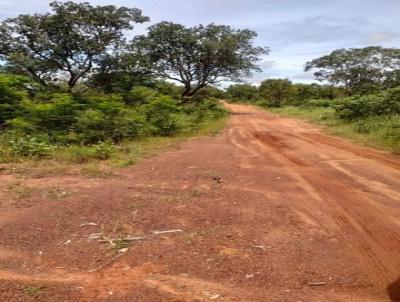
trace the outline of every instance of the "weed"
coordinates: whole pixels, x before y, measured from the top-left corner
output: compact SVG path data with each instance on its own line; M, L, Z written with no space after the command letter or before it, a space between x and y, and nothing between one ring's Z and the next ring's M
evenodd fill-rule
M27 199L31 197L33 193L34 189L26 186L22 184L19 182L13 182L15 183L10 183L8 186L8 191L10 195L11 195L13 199L18 200Z
M31 286L23 288L23 291L30 296L35 297L39 296L46 288L45 286Z
M44 189L44 196L48 199L54 200L58 200L64 198L65 198L68 196L68 192L63 188L59 187L49 187L51 188Z
M113 176L113 172L108 168L107 167L103 167L95 163L92 163L85 166L81 169L81 174L91 178L104 178Z

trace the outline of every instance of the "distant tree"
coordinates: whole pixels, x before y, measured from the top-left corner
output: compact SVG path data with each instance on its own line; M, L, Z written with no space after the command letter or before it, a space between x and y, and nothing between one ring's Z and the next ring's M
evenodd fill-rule
M295 83L297 84L293 84L290 98L294 100L293 101L301 103L302 102L306 100L319 98L320 86L316 84L307 84Z
M220 26L212 24L205 26L186 27L182 25L166 22L162 22L150 27L147 35L138 37L132 41L131 50L134 57L139 56L141 62L156 76L160 78L173 80L183 84L184 88L182 98L193 96L201 89L211 84L215 84L221 81L236 81L243 77L247 77L254 71L260 70L256 64L262 54L268 54L267 48L253 46L253 41L256 36L256 32L249 30L235 30L228 26Z
M143 15L139 9L113 6L93 6L88 3L76 3L69 1L67 2L53 2L49 4L54 12L45 14L23 15L6 20L0 24L0 58L6 61L8 68L18 73L27 74L37 81L46 86L66 80L70 91L80 81L86 78L101 61L105 55L121 45L123 41L123 31L132 29L132 23L141 23L149 20Z
M261 97L267 99L272 107L278 107L282 106L283 102L287 101L291 97L293 89L292 82L287 79L269 79L262 82L259 88L260 94Z
M334 51L330 54L313 60L306 64L305 71L316 70L314 74L317 79L321 81L326 81L333 85L343 86L347 90L349 94L366 94L384 88L388 88L399 85L398 76L400 68L400 49L392 48L384 48L377 46L363 48L339 49Z
M318 98L321 99L327 99L331 100L348 96L348 95L345 89L341 87L337 87L330 85L320 85L322 86L318 86Z
M257 100L259 96L258 88L255 86L248 84L236 84L234 85L230 85L227 90L227 93L229 97L233 100L241 100L248 101Z

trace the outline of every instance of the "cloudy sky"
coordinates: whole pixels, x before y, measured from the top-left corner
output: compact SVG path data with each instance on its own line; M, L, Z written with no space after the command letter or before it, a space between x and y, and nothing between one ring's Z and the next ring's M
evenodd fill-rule
M258 31L257 45L270 47L271 51L270 55L264 58L262 64L263 72L255 76L247 82L257 83L266 78L288 78L295 82L312 82L312 75L302 72L305 62L338 48L360 47L372 45L380 45L388 47L400 47L400 0L85 0L93 4L112 4L139 8L143 10L144 14L150 17L152 23L166 20L191 25L214 23L230 25L239 28L250 28ZM41 0L0 0L0 19L14 16L22 13L38 13L47 11L49 1ZM143 27L137 28L137 32L142 32L150 23Z

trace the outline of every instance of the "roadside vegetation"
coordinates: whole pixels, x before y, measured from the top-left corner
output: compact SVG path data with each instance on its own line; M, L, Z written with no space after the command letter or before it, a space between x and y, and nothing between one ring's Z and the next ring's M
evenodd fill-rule
M16 170L27 170L36 165L47 172L60 170L65 163L80 164L87 174L108 175L95 163L107 161L116 167L134 163L141 157L189 136L201 133L212 133L221 127L223 118L228 114L217 101L225 94L215 86L222 81L235 81L258 70L257 63L260 55L269 53L266 49L252 45L257 33L250 30L237 30L227 26L214 25L188 27L168 22L162 22L151 26L145 35L134 35L134 25L150 21L139 9L113 6L93 6L87 3L51 2L50 7L52 12L47 14L22 15L0 22L0 57L3 63L0 69L0 164L8 163Z
M400 152L400 50L377 47L369 47L361 49L343 49L334 51L329 55L314 60L306 64L305 71L314 71L314 76L325 84L295 84L286 79L270 79L263 81L259 87L246 84L232 85L227 90L228 98L234 102L243 102L258 105L280 114L306 119L326 126L331 133L353 139L364 144L393 151Z

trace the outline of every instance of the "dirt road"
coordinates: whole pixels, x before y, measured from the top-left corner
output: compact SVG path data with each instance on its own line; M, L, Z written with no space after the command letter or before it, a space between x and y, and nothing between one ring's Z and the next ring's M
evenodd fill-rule
M400 213L400 158L345 142L322 133L319 129L304 122L278 117L255 108L242 105L228 105L233 113L226 129L216 137L193 139L166 153L117 172L118 176L102 179L92 179L73 177L50 177L39 179L25 179L24 183L39 192L48 187L61 187L68 193L65 198L55 200L37 193L22 203L2 206L0 217L0 301L251 301L301 302L352 301L362 302L379 301L400 301ZM4 185L15 180L13 175L0 175L3 190L2 199L7 198Z

